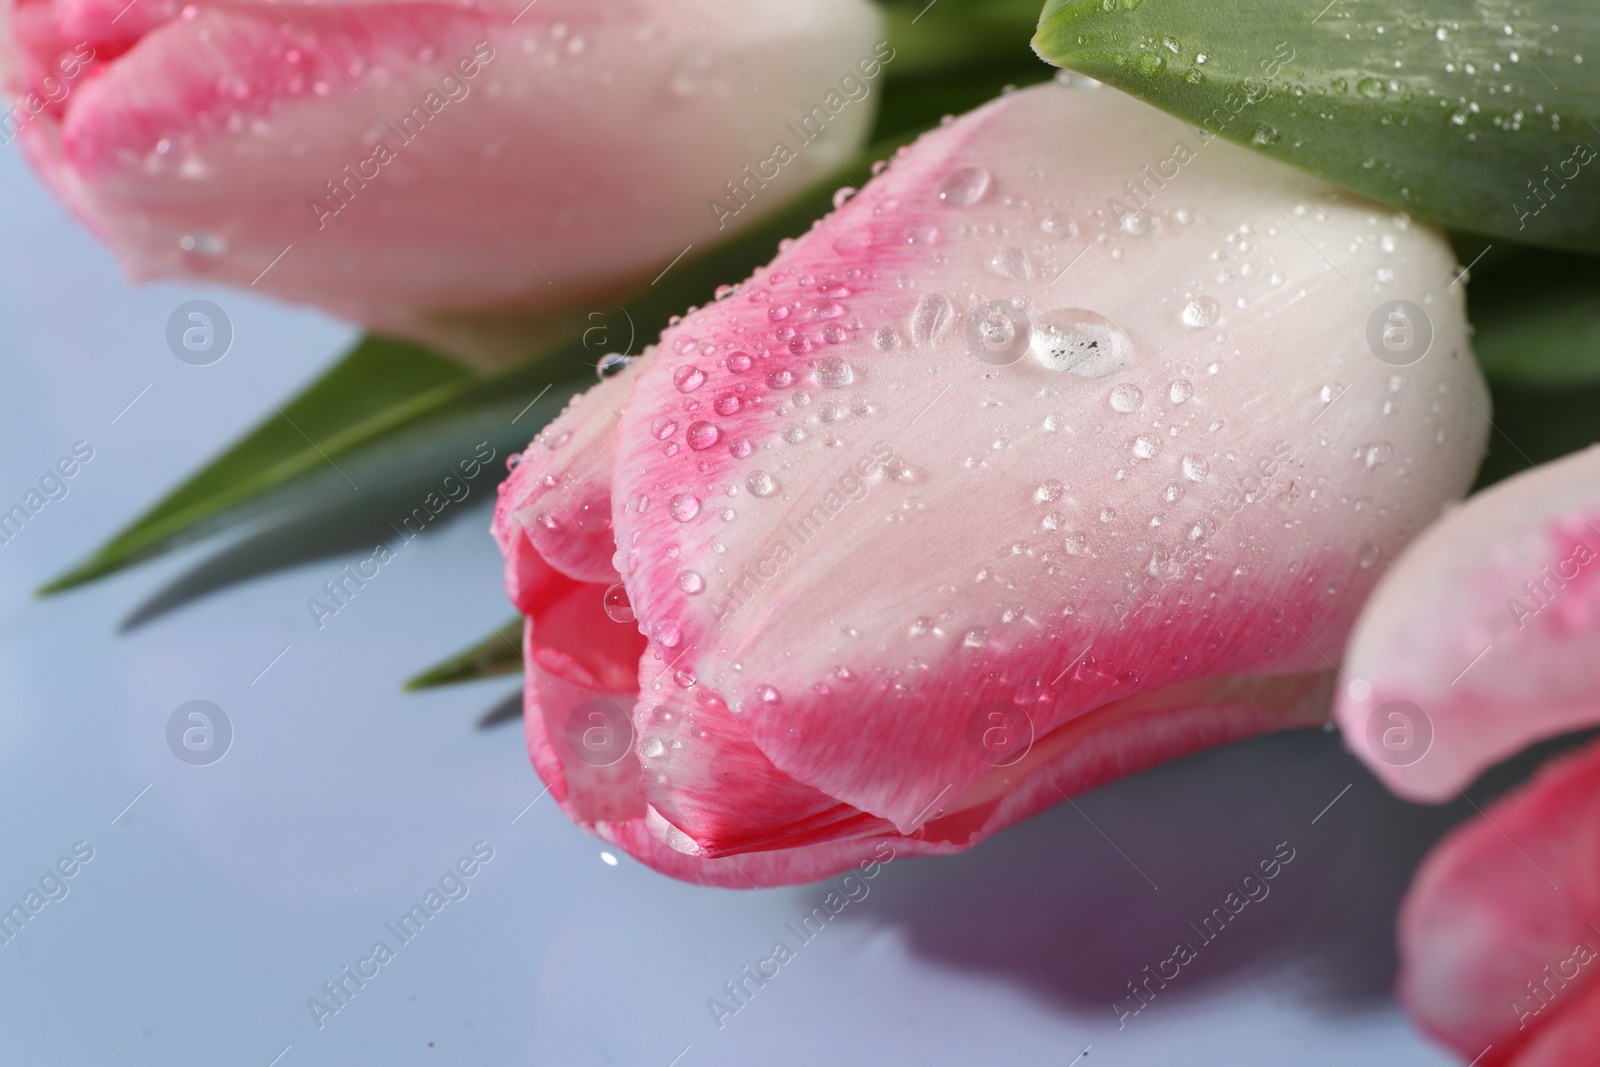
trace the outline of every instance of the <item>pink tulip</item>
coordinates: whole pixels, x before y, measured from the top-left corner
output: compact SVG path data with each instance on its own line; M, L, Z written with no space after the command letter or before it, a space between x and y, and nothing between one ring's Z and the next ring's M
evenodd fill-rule
M1485 444L1487 398L1470 353L1452 253L1434 230L1196 130L1107 88L1050 85L1011 94L932 133L733 293L668 328L655 349L578 400L531 445L502 491L495 524L513 600L527 618L526 724L534 764L570 818L661 870L689 880L743 887L805 880L888 855L955 852L1072 794L1205 746L1321 719L1349 627L1386 562L1469 483ZM1401 369L1373 354L1368 326L1393 297L1412 299L1432 329L1427 356Z
M1425 861L1403 907L1400 928L1403 998L1426 1028L1479 1067L1574 1067L1595 1062L1600 1045L1600 861L1600 745L1592 745L1579 754L1545 768L1531 784L1449 836Z
M1516 476L1476 496L1421 535L1377 588L1353 635L1344 674L1349 681L1335 711L1348 743L1394 791L1413 799L1450 800L1482 770L1535 741L1600 722L1600 528L1600 449L1591 449Z
M20 97L0 131L20 141L40 174L142 278L179 277L239 285L318 305L375 328L461 346L470 323L535 319L649 279L690 245L703 246L757 217L853 155L867 133L891 48L881 42L881 16L868 0L485 0L442 5L287 0L277 3L147 0L2 0L0 55L7 91Z

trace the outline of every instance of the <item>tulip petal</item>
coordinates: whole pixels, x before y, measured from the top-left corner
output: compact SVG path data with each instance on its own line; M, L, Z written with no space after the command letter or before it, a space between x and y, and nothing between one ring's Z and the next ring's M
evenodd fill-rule
M1537 740L1600 722L1600 559L1600 447L1524 472L1472 497L1419 537L1375 591L1354 633L1345 674L1352 682L1342 693L1335 712L1350 746L1396 793L1419 800L1447 800L1485 768ZM1419 730L1419 741L1404 733L1394 736L1421 749L1397 754L1381 743L1391 719L1399 731Z
M1600 744L1545 768L1528 786L1448 836L1425 861L1402 908L1399 933L1403 962L1400 989L1405 1002L1426 1028L1470 1059L1492 1046L1484 1064L1515 1063L1519 1066L1589 1063L1596 1045L1576 1044L1580 1036L1596 1034L1600 1021ZM1584 1047L1589 1057L1559 1058L1555 1049Z
M891 834L894 828L782 773L775 768L717 696L703 687L687 690L674 686L638 703L635 712L644 799L663 817L658 836L676 850L714 856L799 847L816 841ZM641 669L641 687L649 687L655 676L671 673L672 667L647 654Z
M909 833L994 767L982 739L989 717L1022 706L1037 738L1118 699L1209 676L1321 672L1335 664L1360 605L1388 559L1470 481L1486 436L1487 394L1469 353L1452 255L1434 231L1221 141L1200 145L1193 129L1108 89L1050 86L1014 93L929 135L732 296L683 319L640 372L620 429L612 514L629 595L656 649L726 703L755 744L784 774ZM1430 355L1403 369L1369 346L1370 325L1389 300L1408 299L1431 331Z
M522 456L511 478L502 483L496 521L497 536L503 543L516 535L507 524L515 524L548 564L579 581L613 583L617 580L610 494L617 427L632 384L633 368L629 368L573 399L563 413L540 433Z
M7 88L25 94L80 41L95 56L48 110L33 116L19 132L35 165L140 275L225 282L315 304L383 330L428 338L461 327L468 312L513 324L549 323L583 301L608 310L612 293L649 279L676 256L755 219L851 157L871 126L876 95L840 96L839 82L868 60L880 76L882 16L867 0L652 0L495 2L457 7L420 2L276 3L266 0L197 3L5 0ZM759 176L786 127L824 104L821 135ZM696 28L715 26L715 46Z

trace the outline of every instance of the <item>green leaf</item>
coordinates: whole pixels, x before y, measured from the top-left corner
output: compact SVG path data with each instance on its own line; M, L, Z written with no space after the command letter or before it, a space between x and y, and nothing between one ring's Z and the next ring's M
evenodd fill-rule
M1476 271L1468 290L1470 318L1474 327L1473 347L1487 375L1495 381L1524 386L1554 386L1600 382L1600 260L1566 253L1532 252L1517 257L1510 263L1491 272Z
M377 338L365 339L339 364L86 559L38 590L42 596L102 577L195 540L248 521L303 511L336 495L358 493L367 479L393 487L425 468L447 467L470 454L470 442L487 439L498 447L510 441L528 441L554 412L531 410L547 389L552 399L565 399L556 384L589 375L596 360L607 351L635 354L657 337L673 316L712 299L720 286L742 280L771 258L780 239L798 235L830 210L836 189L866 181L872 161L887 157L908 138L895 138L874 146L823 182L727 240L667 264L654 281L621 304L602 305L575 317L580 327L540 349L532 360L483 377L413 346Z
M1600 78L1591 72L1600 57L1600 7L1591 0L1528 0L1516 6L1484 0L1436 0L1424 5L1396 0L1340 0L1291 4L1274 0L1049 0L1034 45L1043 57L1118 87L1202 128L1387 203L1461 228L1533 244L1593 253L1600 246Z
M311 473L319 464L334 470L332 458L317 451L338 450L337 438L355 426L392 416L393 412L471 379L471 373L459 365L409 344L370 336L359 343L323 377L128 526L89 557L39 590L41 595L78 585L198 538L240 517L249 502L260 499L268 490Z
M406 681L403 686L408 692L518 673L523 670L523 630L521 617L516 617L499 627L495 633Z

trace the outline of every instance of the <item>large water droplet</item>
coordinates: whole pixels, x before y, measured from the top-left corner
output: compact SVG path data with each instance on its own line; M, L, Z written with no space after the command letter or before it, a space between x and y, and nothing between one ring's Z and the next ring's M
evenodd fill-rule
M1181 314L1184 324L1193 328L1204 328L1213 325L1220 316L1220 307L1217 301L1211 297L1201 296L1188 301Z
M703 421L691 423L687 431L687 440L691 450L702 451L715 445L720 438L720 430L713 424Z
M1184 476L1191 481L1198 482L1205 478L1209 469L1208 461L1201 455L1194 453L1189 453L1182 456L1181 465Z
M913 312L911 326L912 337L915 344L921 346L930 345L942 331L951 317L951 305L947 298L937 293L930 293L920 299Z
M679 493L673 497L669 505L669 511L673 518L680 522L686 522L692 519L699 513L701 506L700 501L690 493Z
M853 369L844 359L835 357L818 360L813 367L813 380L820 386L827 388L840 388L850 385L854 379Z
M747 476L746 483L747 488L755 497L769 497L777 491L777 484L770 474L763 471L755 471Z
M1138 387L1130 384L1122 384L1115 387L1110 393L1109 402L1113 410L1122 414L1130 414L1139 410L1143 402L1143 393Z
M606 615L613 621L619 623L629 623L636 619L623 582L617 582L608 587L603 596L603 607Z
M940 185L938 195L941 202L947 206L956 207L965 207L976 203L983 198L991 185L991 175L986 169L973 167L957 169L947 176Z
M1048 369L1090 378L1104 377L1123 369L1132 358L1132 342L1126 332L1106 318L1094 312L1077 308L1049 310L1033 319L1032 350L1039 363Z
M681 393L691 393L705 383L706 375L699 368L692 365L679 366L674 372L673 377L674 384Z
M598 361L596 367L597 378L603 381L615 376L627 368L632 362L630 357L613 353L602 356Z

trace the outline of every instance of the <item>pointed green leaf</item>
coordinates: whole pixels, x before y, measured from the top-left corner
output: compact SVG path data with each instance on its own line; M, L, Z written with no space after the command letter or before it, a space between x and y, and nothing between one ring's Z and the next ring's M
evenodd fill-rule
M520 616L505 623L497 631L476 644L437 664L405 682L404 687L408 692L518 673L523 670L523 628Z
M366 420L383 419L389 412L472 378L471 373L459 365L414 346L383 338L367 337L306 390L124 529L89 557L39 590L41 595L78 585L212 532L217 523L269 489L333 462L316 451L332 446L338 434Z
M1592 0L1528 0L1515 6L1472 0L1439 0L1423 5L1392 0L1334 0L1292 4L1271 0L1049 0L1034 43L1041 56L1129 92L1201 128L1200 141L1215 133L1407 211L1466 229L1529 243L1589 252L1600 251L1600 122L1600 9Z
M719 286L742 280L771 257L778 240L799 234L826 212L839 185L865 182L872 160L885 158L906 138L896 138L875 147L795 200L726 241L672 263L630 300L578 316L579 329L541 348L531 360L482 378L415 346L368 337L339 364L86 559L38 590L41 596L90 581L236 524L288 509L303 510L319 495L358 492L366 477L393 484L404 479L419 461L452 463L464 439L527 442L553 413L533 417L526 414L553 384L589 375L599 355L619 350L633 355L655 340L672 316L711 299Z

